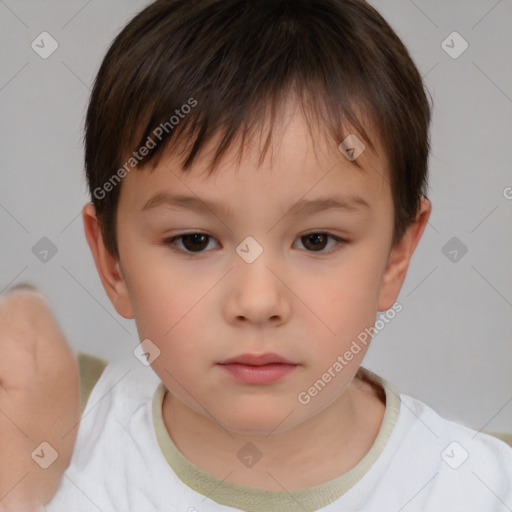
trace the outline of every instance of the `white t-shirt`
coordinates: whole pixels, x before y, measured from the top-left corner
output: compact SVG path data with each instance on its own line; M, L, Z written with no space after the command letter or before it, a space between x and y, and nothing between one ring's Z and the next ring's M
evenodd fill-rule
M512 508L512 448L496 438L443 418L421 401L397 392L384 380L366 369L361 370L384 389L386 400L386 412L376 440L364 458L349 472L324 484L306 489L278 492L255 489L220 480L194 465L179 452L166 430L162 417L162 404L165 388L151 368L129 369L121 363L110 363L105 369L89 397L79 428L75 449L70 466L65 472L57 494L45 510L49 512L157 512L212 512L241 510L264 512L310 511L333 512L345 511L404 512L510 512Z

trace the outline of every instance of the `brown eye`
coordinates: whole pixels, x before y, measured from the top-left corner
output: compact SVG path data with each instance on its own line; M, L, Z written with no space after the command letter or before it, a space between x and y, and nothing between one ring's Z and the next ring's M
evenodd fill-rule
M210 252L203 250L208 247L209 243L213 238L205 233L198 232L196 233L186 233L163 240L163 243L173 250L188 255L197 253Z
M329 236L324 233L313 233L302 236L301 238L303 245L309 250L315 251L319 251L324 249L327 243Z
M179 238L181 238L183 242L183 246L188 250L193 251L200 251L207 247L209 236L201 233L194 233L192 234L183 235Z
M299 240L307 252L314 252L323 255L327 255L333 253L341 248L348 243L348 241L332 234L324 232L311 232L301 236L296 240Z

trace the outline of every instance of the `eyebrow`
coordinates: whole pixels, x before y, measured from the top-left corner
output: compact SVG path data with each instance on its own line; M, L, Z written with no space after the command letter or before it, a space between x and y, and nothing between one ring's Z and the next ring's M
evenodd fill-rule
M192 196L182 195L162 192L155 195L145 203L141 210L143 212L163 206L175 209L186 209L200 213L208 213L221 214L227 217L232 217L233 213L227 205L206 199L202 199ZM289 208L286 214L299 215L310 214L326 210L335 209L339 209L351 211L357 211L363 209L369 209L371 205L363 198L356 195L347 195L338 197L322 197L315 199L301 199Z

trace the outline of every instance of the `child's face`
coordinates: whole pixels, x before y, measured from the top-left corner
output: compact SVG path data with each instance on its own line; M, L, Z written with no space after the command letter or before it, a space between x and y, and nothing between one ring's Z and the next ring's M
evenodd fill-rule
M343 394L355 374L368 347L359 342L361 350L306 404L298 399L350 348L357 335L373 325L378 310L391 308L403 280L388 263L392 254L393 206L385 160L367 147L358 160L364 170L357 169L336 147L318 140L315 154L304 119L295 111L280 143L275 142L273 168L268 154L260 169L256 168L260 152L251 147L250 155L245 153L237 173L236 150L210 178L200 174L206 160L197 160L191 174L182 174L174 160L163 160L153 172L135 170L124 178L118 208L118 241L122 277L109 294L120 315L135 318L141 340L150 339L161 352L151 365L171 393L199 414L235 432L257 435L284 431L316 415ZM259 384L240 380L219 363L233 357L246 354L274 353L296 364L274 382L266 381L262 371L256 371ZM188 196L195 209L173 207L164 203L144 210L144 206L154 195L163 193ZM312 201L331 197L347 207L316 210L305 207L301 213L285 214L297 201ZM163 240L190 232L206 233L208 238L181 238L174 243L175 251ZM342 238L344 242L304 235L312 231ZM263 251L251 263L239 255L237 248L244 257L254 256L260 247ZM201 209L206 202L216 203L220 210Z

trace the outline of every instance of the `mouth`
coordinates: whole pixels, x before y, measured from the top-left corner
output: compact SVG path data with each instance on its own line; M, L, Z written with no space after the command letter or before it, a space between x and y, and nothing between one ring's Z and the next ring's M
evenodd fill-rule
M218 363L218 366L232 378L237 381L246 384L259 385L270 384L279 380L293 371L299 365L276 354L244 354L230 358Z
M254 366L260 366L274 364L284 364L297 365L293 361L286 359L277 354L271 353L258 354L254 353L246 353L222 361L217 364L238 364Z

